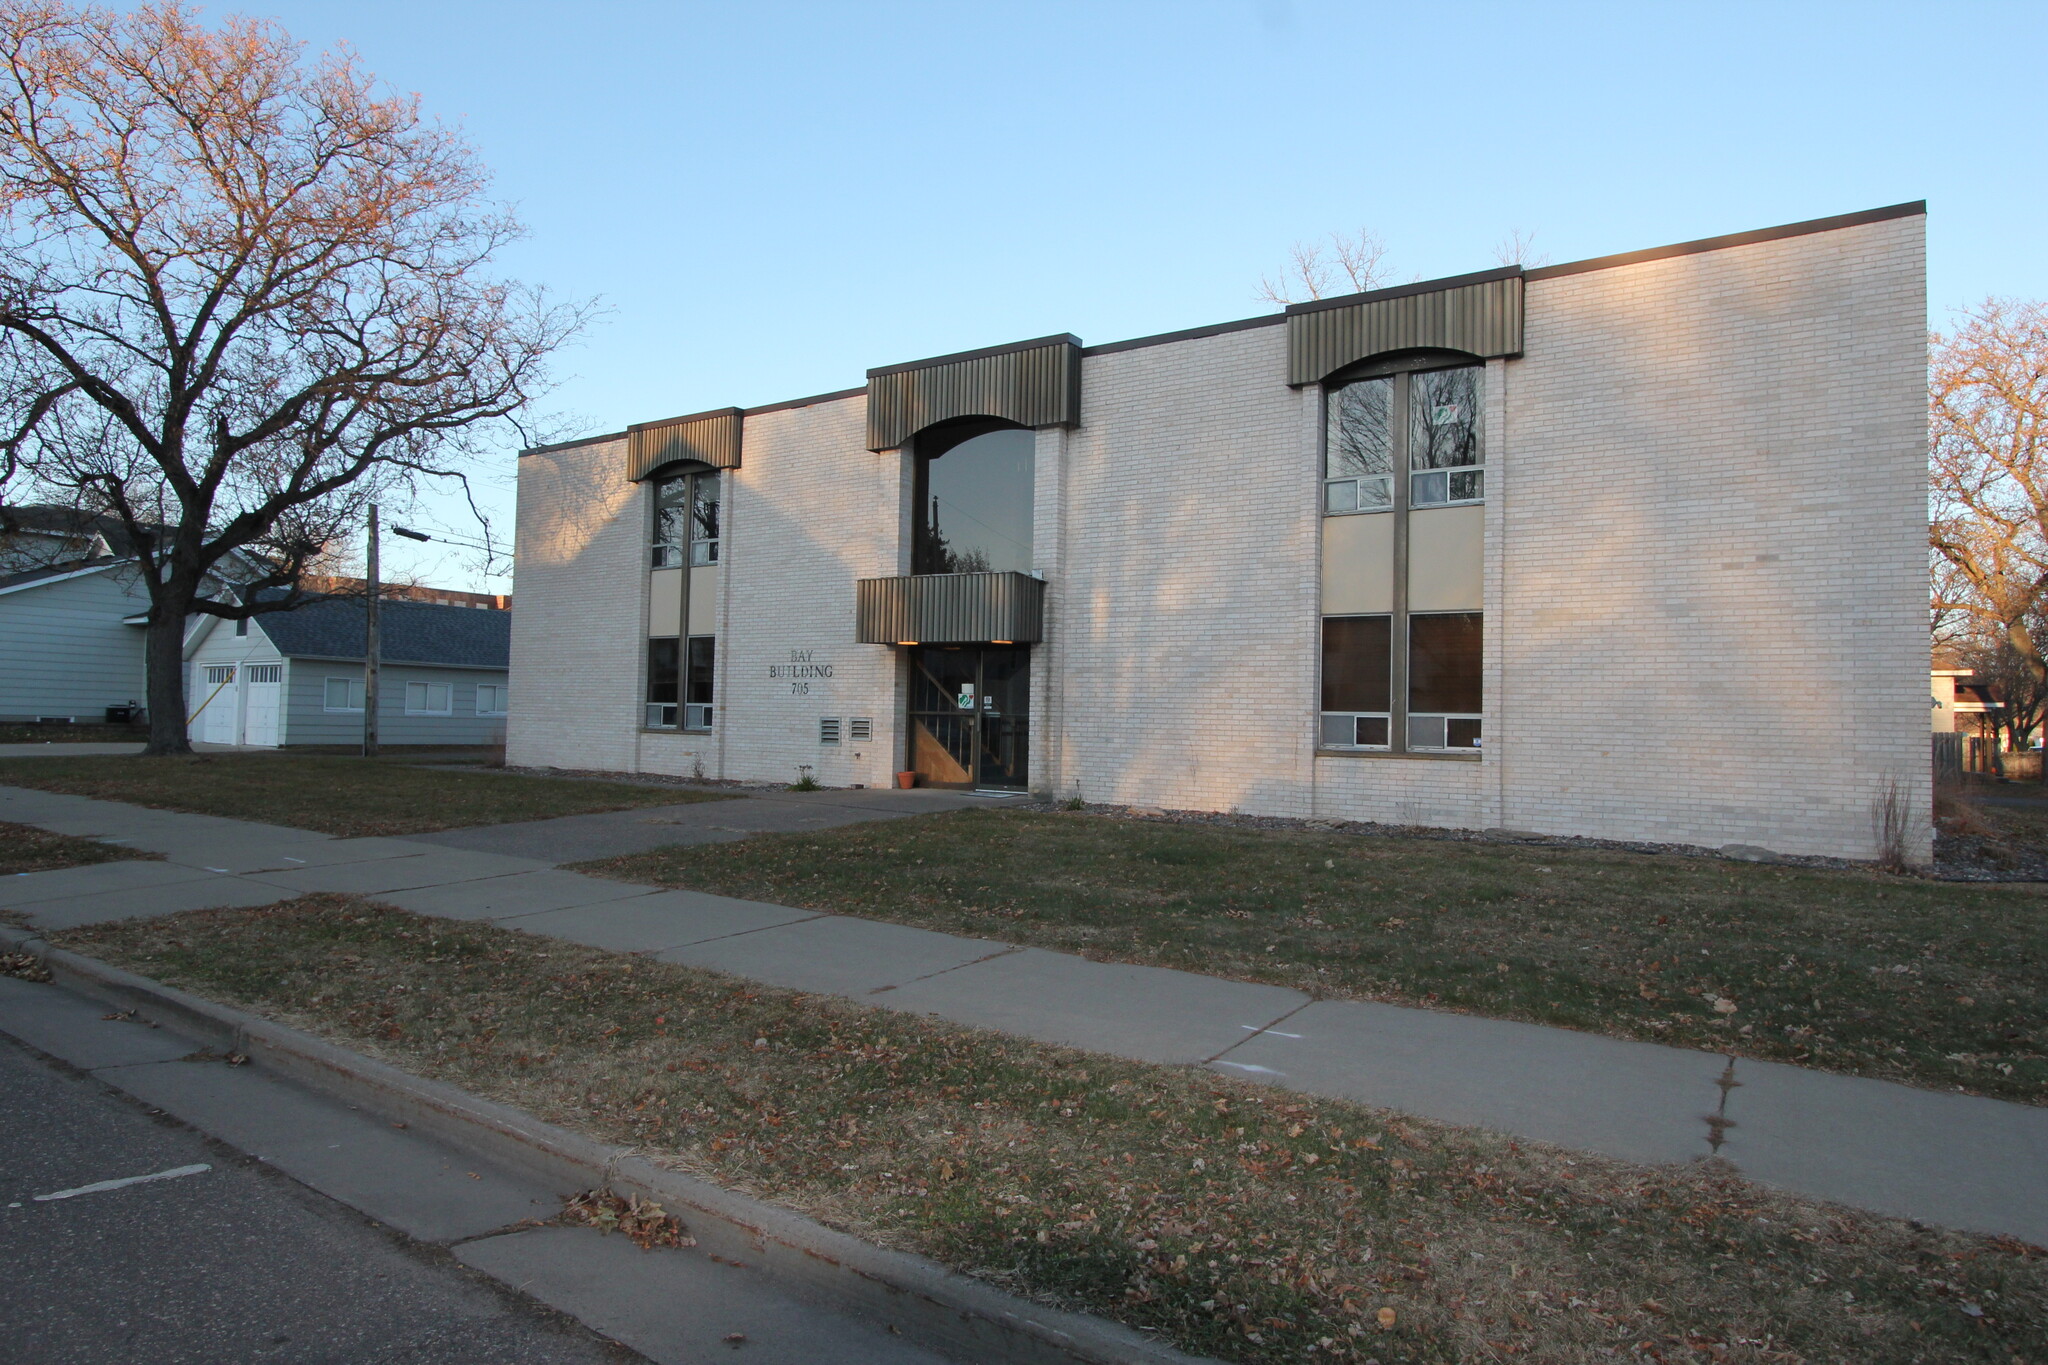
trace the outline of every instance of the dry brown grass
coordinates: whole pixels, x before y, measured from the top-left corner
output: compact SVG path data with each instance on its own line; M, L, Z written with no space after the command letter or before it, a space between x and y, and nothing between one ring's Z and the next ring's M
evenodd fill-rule
M59 935L65 945L258 1012L598 1136L1049 1302L1116 1317L1200 1352L1242 1362L1695 1361L2008 1362L2048 1358L2048 1260L2035 1248L1864 1215L1759 1189L1717 1163L1643 1169L1344 1103L1304 1099L1195 1070L1122 1062L471 923L428 919L338 896L281 905L104 926Z
M158 860L163 855L115 846L87 839L52 833L30 825L0 822L0 875L13 875L114 861L135 859Z

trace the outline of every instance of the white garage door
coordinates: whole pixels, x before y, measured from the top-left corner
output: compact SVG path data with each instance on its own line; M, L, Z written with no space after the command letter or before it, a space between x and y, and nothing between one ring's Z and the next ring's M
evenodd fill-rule
M238 702L235 665L208 665L204 669L199 700L201 707L196 718L194 738L206 742L233 744L237 741Z
M258 664L245 666L244 681L246 695L243 743L254 746L276 747L279 743L279 723L282 668L280 664Z

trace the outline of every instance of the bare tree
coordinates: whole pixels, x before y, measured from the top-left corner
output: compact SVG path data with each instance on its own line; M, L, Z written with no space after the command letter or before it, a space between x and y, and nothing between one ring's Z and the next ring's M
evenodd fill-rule
M1981 641L1980 647L1965 651L1962 657L1973 669L1974 680L1988 683L2001 706L1985 719L1991 726L2004 732L2003 751L2021 751L2029 748L2048 704L2048 685L2035 673L2030 662L2003 639ZM2038 653L2042 642L2048 639L2048 630L2038 613L2027 623Z
M1495 257L1501 265L1534 268L1550 264L1549 253L1536 254L1532 248L1537 233L1514 227L1495 247Z
M1931 547L1947 568L1935 576L1932 606L1938 622L2009 652L2008 666L2032 680L2019 695L2036 697L2048 692L2047 634L2039 630L2048 583L2048 403L2048 308L2040 303L1992 299L1965 315L1952 335L1933 335L1930 377L1930 477Z
M490 273L494 254L521 231L514 218L486 198L487 177L465 141L422 116L417 99L383 93L345 50L311 59L274 23L233 18L210 30L177 5L147 5L130 13L0 0L0 452L0 473L120 519L138 548L138 570L148 590L149 753L186 752L181 639L190 612L237 618L294 604L301 574L358 525L364 504L433 476L455 477L491 443L490 424L513 419L547 383L546 361L589 316ZM238 562L245 595L207 595L212 576Z
M1288 263L1277 276L1261 278L1258 297L1281 308L1294 302L1372 290L1386 284L1391 274L1384 261L1388 250L1382 237L1362 227L1354 237L1332 232L1326 243L1296 242L1290 250Z

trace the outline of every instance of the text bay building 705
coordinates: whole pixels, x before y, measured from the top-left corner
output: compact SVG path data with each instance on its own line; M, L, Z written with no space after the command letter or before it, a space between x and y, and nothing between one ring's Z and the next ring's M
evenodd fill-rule
M521 457L510 759L521 764L735 778L885 785L902 769L926 781L1161 806L1872 856L1872 797L1895 780L1926 813L1924 208L1914 204L1596 260L1493 271L1300 305L1277 315L1096 347L1066 335L872 370L865 387L762 407L713 411L527 452Z

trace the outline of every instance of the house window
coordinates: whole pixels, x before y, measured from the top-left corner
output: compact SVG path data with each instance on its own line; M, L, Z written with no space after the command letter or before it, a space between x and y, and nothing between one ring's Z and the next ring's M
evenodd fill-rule
M452 716L452 683L407 682L405 696L405 715Z
M1484 497L1483 365L1445 363L1454 356L1416 353L1375 363L1363 376L1335 380L1326 391L1322 492L1325 531L1325 600L1353 608L1322 619L1322 676L1317 742L1322 750L1476 755L1481 749L1483 615L1480 610L1483 527L1475 510ZM1376 513L1389 519L1378 524L1336 519Z
M1408 505L1419 508L1483 502L1483 366L1461 366L1371 377L1340 384L1328 392L1324 460L1324 513L1387 512L1395 509L1394 470L1404 462L1409 471ZM1405 424L1406 460L1397 456L1395 434ZM1396 414L1405 408L1409 420L1400 424Z
M916 438L914 479L916 511L911 572L919 575L1002 571L1031 572L1033 565L1035 435L1029 430L977 422L926 432Z
M1420 372L1407 376L1411 384L1409 454L1411 505L1421 507L1474 503L1483 500L1483 439L1478 410L1483 372L1478 366Z
M1475 751L1481 747L1482 653L1482 618L1480 613L1415 614L1409 619L1408 664L1408 748L1423 751Z
M255 664L248 666L247 679L251 684L280 683L282 679L282 664Z
M507 714L508 706L508 686L503 684L481 684L477 686L475 710L478 716L503 716Z
M683 728L696 731L707 731L712 728L715 649L715 638L710 636L693 636L688 639L687 646Z
M233 682L235 677L235 665L208 665L205 671L205 680L207 684L216 686Z
M652 562L654 567L705 566L718 564L720 532L720 476L716 471L685 474L655 482L656 515Z
M1320 744L1325 748L1385 750L1389 747L1391 716L1391 615L1324 618L1323 624Z
M364 709L365 685L363 678L337 677L330 676L325 679L324 686L323 711L332 712L360 712Z
M234 624L233 635L239 638L248 636L249 630L249 620L245 617L235 620Z
M1376 377L1349 384L1332 392L1329 397L1324 476L1324 507L1327 514L1391 510L1393 503L1392 405L1395 380L1391 377Z
M648 685L644 722L647 728L673 729L678 727L680 702L681 642L677 637L659 637L648 640Z

